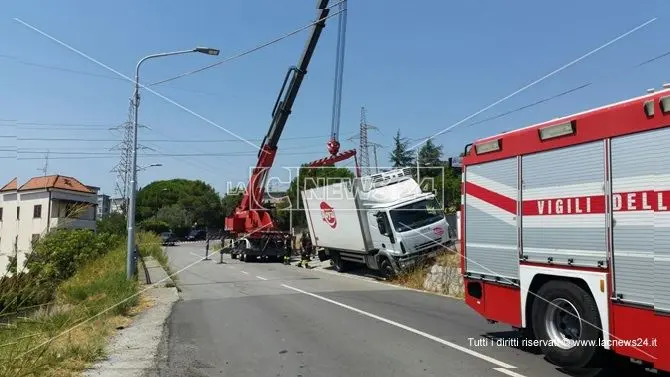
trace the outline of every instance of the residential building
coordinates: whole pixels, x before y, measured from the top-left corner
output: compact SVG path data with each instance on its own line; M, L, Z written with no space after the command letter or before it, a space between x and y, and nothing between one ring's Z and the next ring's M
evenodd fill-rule
M4 273L9 255L16 255L20 267L32 248L33 243L52 229L59 228L78 228L95 230L96 222L97 188L85 186L78 180L74 178L60 175L51 175L32 178L20 186L18 180L14 179L0 189L0 273Z
M120 197L121 198L114 198L110 199L110 213L123 214L124 212L123 207L124 209L124 198Z
M111 212L111 199L109 195L103 194L99 194L97 197L97 219L100 219L110 214Z

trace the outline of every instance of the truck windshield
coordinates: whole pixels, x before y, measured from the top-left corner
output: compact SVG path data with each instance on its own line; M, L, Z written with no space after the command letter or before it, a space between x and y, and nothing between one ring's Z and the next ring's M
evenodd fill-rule
M415 229L440 220L444 218L444 215L437 201L433 198L416 202L408 205L390 210L390 215L395 229L399 232L403 232L408 230Z

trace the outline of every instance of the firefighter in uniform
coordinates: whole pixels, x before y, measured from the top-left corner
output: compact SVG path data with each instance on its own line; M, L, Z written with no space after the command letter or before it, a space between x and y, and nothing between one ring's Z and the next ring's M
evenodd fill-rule
M285 251L283 263L286 265L290 265L290 260L292 252L292 238L289 234L285 235L284 243L284 247Z
M309 268L309 264L310 256L312 252L312 246L311 239L306 231L302 234L301 241L302 250L301 253L301 259L297 266L302 268L303 261L306 268Z

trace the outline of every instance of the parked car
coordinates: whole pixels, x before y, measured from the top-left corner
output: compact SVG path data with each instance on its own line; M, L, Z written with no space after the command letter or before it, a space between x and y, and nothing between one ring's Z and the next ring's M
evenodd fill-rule
M199 229L201 230L192 230L185 238L186 241L192 241L205 240L207 236L207 231L203 229Z
M171 232L162 232L160 236L162 240L162 245L173 246L175 245L177 241L177 237Z

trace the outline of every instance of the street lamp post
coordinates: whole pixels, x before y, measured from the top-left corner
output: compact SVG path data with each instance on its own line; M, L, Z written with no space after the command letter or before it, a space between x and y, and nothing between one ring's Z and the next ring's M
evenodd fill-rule
M165 53L152 54L140 59L136 66L133 101L134 110L133 133L133 142L131 166L132 175L127 224L128 237L127 242L127 279L131 280L135 273L136 267L135 252L135 219L137 182L137 156L138 134L138 113L140 96L139 93L139 72L141 64L145 61L154 58L193 53L201 53L214 56L219 54L219 50L211 48L197 47L193 49L177 51Z

